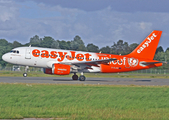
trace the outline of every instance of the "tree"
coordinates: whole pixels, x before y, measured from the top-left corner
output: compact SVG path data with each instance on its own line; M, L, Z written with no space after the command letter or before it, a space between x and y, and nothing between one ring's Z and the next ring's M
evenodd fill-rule
M91 43L87 45L87 50L90 52L99 52L99 47Z
M156 50L156 53L160 52L164 52L163 48L161 47L163 46L159 46Z
M8 62L6 62L2 60L2 56L6 53L11 51L12 47L10 46L1 46L0 49L0 63L2 67L5 67L7 63Z
M31 38L30 39L30 45L35 46L40 46L40 44L42 41L41 37L40 39L38 35L36 35Z
M14 47L12 48L20 47L23 45L17 41L14 41L12 45Z
M85 48L84 44L80 44L77 49L77 51L87 51L86 46Z
M165 53L165 61L168 62L169 62L169 50L166 50Z
M130 53L131 51L131 50L127 42L124 42L123 47L123 52L125 55Z
M161 52L158 52L155 54L154 60L158 60L158 61L165 61L165 62L169 62L169 49L164 52L162 51ZM164 62L163 66L160 67L159 69L168 69L169 68L169 64L165 64ZM157 69L158 69L158 68Z
M169 51L169 47L168 47L165 52L168 51Z
M45 36L42 40L41 44L39 45L42 47L51 48L52 43L55 41L53 38L48 36L48 37Z
M134 43L133 43L129 45L131 51L129 52L131 52L140 44Z
M83 41L79 36L75 36L74 40L72 41L71 41L70 45L70 49L75 50L86 51L86 49Z
M59 49L60 47L59 46L59 42L57 41L53 41L52 46L51 44L51 48Z
M68 50L71 50L71 41L67 41L67 45L69 46Z
M155 55L154 59L160 61L165 61L165 53L163 52L159 52L156 54Z
M100 50L101 53L105 53L110 54L111 48L108 46L104 47L103 46Z
M119 40L116 44L114 41L114 45L111 46L111 53L116 54L120 54L124 55L130 53L130 48L127 42L123 42L123 40Z
M70 47L66 41L62 40L63 41L58 41L59 43L59 47L62 49L66 49L67 51Z
M7 40L3 39L0 39L0 46L7 46L9 44Z

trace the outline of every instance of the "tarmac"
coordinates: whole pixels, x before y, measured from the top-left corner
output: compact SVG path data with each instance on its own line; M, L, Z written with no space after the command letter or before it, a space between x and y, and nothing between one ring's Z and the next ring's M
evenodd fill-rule
M86 81L72 80L71 78L67 77L0 77L0 83L40 83L57 84L87 84L104 85L151 85L158 86L169 85L169 79L162 79L144 78L86 78Z

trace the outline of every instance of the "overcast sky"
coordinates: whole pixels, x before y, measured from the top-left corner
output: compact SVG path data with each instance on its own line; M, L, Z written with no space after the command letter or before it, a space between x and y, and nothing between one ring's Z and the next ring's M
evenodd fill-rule
M162 30L163 32L159 45L161 45L165 50L169 45L169 0L0 0L0 39L4 38L11 42L15 40L20 42L23 44L29 42L30 38L36 35L40 36L42 38L45 36L50 36L57 40L72 40L77 35L79 35L85 43L85 44L92 43L100 47L113 45L113 42L116 42L121 39L129 43L129 44L142 42L142 40L154 30Z

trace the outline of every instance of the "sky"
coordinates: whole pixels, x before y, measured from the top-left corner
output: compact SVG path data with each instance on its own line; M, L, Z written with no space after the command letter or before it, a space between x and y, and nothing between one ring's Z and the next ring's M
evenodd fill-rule
M111 46L115 42L119 40L124 40L130 44L135 43L140 43L154 30L161 30L163 31L159 46L163 46L164 50L169 46L169 7L169 0L0 0L0 39L5 39L11 42L15 41L15 40L24 44L29 42L31 37L38 35L41 39L45 36L50 36L56 40L72 40L77 35L79 35L86 45L92 43L96 45L100 48L106 46Z

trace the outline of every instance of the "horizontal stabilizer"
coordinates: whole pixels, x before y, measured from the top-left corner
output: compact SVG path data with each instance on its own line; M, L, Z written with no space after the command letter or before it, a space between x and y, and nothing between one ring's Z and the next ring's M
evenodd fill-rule
M149 65L161 63L165 63L167 62L163 62L157 61L159 62L140 62L140 64L148 66Z

